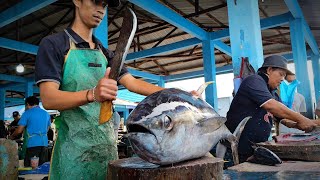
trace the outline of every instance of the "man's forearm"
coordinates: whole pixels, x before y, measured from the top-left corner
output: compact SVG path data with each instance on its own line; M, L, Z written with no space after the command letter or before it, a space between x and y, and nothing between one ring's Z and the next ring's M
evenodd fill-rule
M300 123L303 121L310 120L299 113L296 112L291 110L281 103L275 100L271 100L265 104L264 107L265 109L277 117L281 118L282 119L288 119L298 123Z

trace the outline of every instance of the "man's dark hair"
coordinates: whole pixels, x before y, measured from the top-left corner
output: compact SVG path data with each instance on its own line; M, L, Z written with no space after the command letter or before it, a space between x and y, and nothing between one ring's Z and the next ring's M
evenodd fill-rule
M267 72L267 68L269 67L262 67L258 69L258 72L266 74Z
M31 106L38 105L39 105L39 99L37 97L33 96L28 96L30 97L26 98L25 103Z
M266 74L267 72L268 67L262 67L258 69L258 73L259 72ZM282 69L280 68L274 67L270 67L274 70L278 69Z

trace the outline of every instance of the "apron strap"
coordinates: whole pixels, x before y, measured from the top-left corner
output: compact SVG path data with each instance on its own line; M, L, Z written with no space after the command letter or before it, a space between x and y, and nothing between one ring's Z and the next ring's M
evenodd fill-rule
M29 134L29 132L27 132L27 135L28 139L29 139L36 136L40 136L43 142L43 146L45 143L43 137L46 137L47 135L47 133L41 133L43 132Z
M78 43L70 34L65 28L64 31L67 35L69 37L70 43L70 49L76 49L75 43L76 45Z

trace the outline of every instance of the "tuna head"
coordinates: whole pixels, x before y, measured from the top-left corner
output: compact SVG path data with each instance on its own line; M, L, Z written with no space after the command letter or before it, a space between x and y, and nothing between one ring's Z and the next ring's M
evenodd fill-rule
M157 164L165 165L203 156L212 148L214 140L212 134L224 124L225 118L220 117L211 106L201 99L195 97L190 93L177 89L166 89L155 93L145 98L131 113L127 120L128 138L135 153L144 160Z

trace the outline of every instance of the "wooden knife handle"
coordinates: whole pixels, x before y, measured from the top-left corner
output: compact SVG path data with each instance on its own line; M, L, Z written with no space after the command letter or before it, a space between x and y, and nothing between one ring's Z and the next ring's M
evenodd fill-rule
M112 107L112 101L106 101L102 103L101 102L100 113L99 120L99 124L103 124L109 121L111 118L113 114Z

